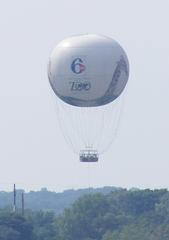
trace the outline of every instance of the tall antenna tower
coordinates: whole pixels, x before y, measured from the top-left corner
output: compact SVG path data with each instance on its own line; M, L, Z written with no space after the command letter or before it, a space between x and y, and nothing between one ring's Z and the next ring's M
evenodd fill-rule
M16 210L16 187L14 183L13 194L13 211L15 214Z
M24 216L24 192L22 192L22 216Z

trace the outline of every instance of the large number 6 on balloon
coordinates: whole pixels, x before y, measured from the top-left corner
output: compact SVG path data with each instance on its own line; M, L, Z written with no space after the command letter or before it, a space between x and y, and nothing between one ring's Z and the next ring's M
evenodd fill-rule
M74 73L78 74L82 73L85 69L85 67L81 58L78 58L74 59L71 65L71 68Z

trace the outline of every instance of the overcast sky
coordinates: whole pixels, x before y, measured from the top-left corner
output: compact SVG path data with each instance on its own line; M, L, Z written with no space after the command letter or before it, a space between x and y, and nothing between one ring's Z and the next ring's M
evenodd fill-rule
M130 74L122 119L117 139L106 153L100 158L99 163L90 166L90 185L94 187L109 185L122 187L159 188L169 188L169 13L169 0L126 0L87 0L83 1L77 0L14 0L0 0L0 139L0 189L9 190L15 182L18 188L33 189L37 190L45 186L50 190L59 191L70 188L87 187L89 183L87 166L79 162L78 158L66 144L58 125L55 107L51 90L47 78L47 62L52 49L59 41L73 34L90 33L97 33L109 36L117 40L126 51L130 62Z

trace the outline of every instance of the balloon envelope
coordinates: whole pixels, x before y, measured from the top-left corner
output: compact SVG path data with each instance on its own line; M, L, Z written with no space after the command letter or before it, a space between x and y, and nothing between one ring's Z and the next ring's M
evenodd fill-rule
M121 46L114 40L105 36L90 34L80 35L71 37L64 40L56 46L51 55L48 66L48 74L50 83L56 95L65 102L71 105L82 107L88 107L101 106L109 103L116 99L122 92L128 80L129 72L129 65L127 57Z

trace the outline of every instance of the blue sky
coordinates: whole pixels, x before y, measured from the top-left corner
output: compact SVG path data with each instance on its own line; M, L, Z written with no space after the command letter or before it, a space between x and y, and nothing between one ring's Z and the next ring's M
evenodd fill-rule
M1 31L0 46L0 107L1 111L0 126L0 164L0 188L9 190L14 182L17 184L18 188L37 189L45 186L52 190L59 191L69 188L87 187L89 183L88 175L90 170L90 185L95 187L99 186L110 185L125 187L158 188L169 186L169 149L168 145L169 127L169 110L168 106L169 98L169 73L168 69L169 57L169 1L145 0L140 1L132 0L124 1L120 0L90 1L65 0L59 1L50 0L24 1L18 0L12 1L1 1L0 18L0 27ZM121 123L117 138L109 150L100 159L98 164L88 167L78 162L78 158L67 145L58 126L55 101L47 79L47 62L52 49L59 41L73 34L80 34L83 33L95 33L109 36L117 40L124 48L128 55L130 63L130 75Z

